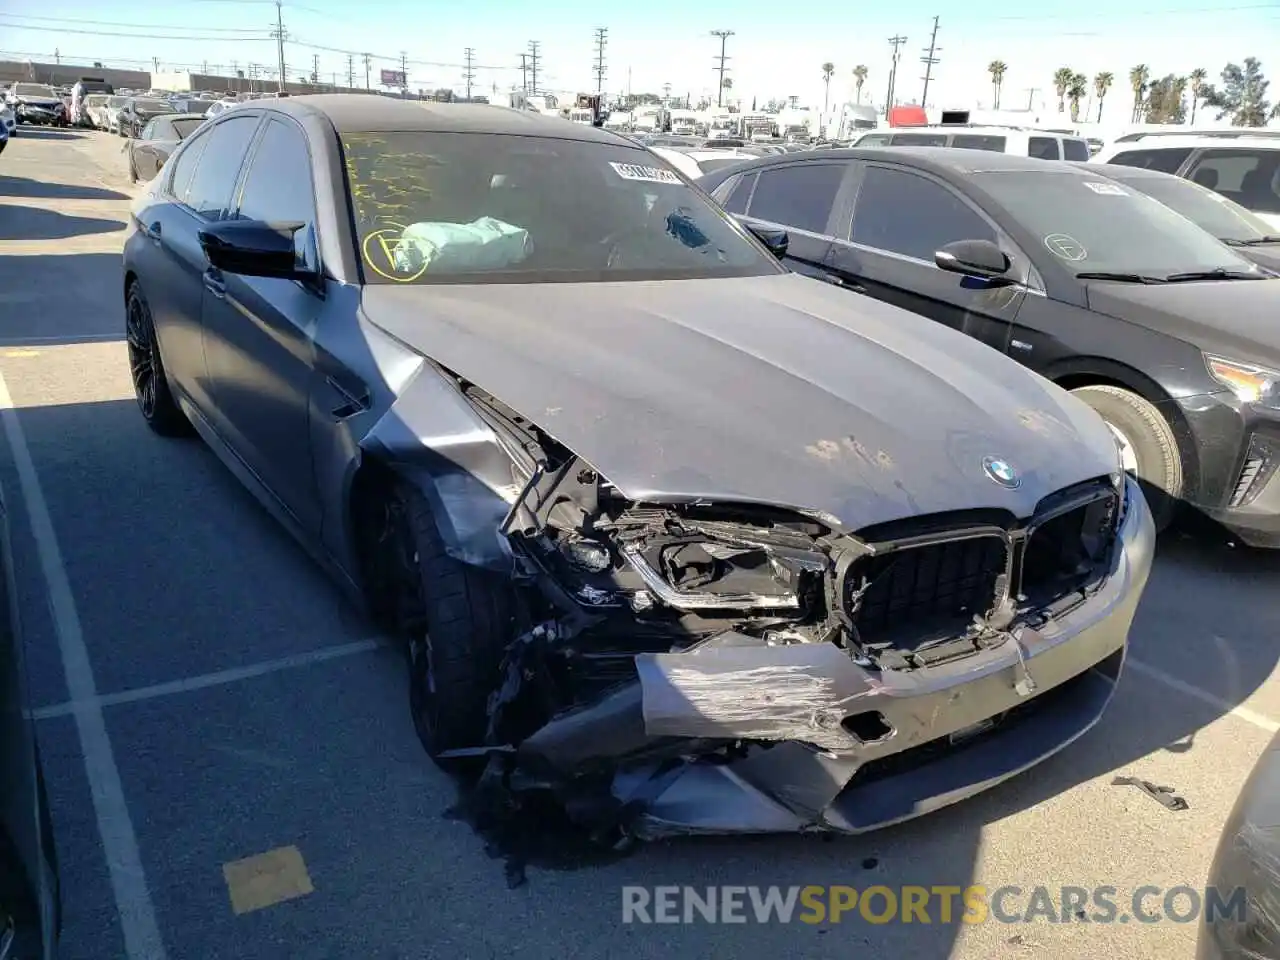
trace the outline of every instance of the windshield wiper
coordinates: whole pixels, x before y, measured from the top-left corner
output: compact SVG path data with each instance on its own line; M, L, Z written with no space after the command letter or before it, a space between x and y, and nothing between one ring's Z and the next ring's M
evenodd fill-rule
M1236 246L1251 246L1275 243L1280 243L1280 235L1265 235L1261 237L1245 240L1236 240L1226 241L1229 245Z
M1158 284L1165 283L1166 279L1161 277L1130 273L1102 272L1082 272L1076 274L1076 279L1089 280L1097 280L1141 284Z
M1186 282L1232 280L1248 280L1261 279L1263 275L1256 272L1233 270L1222 268L1217 268L1212 270L1198 271L1192 271L1167 275L1164 279L1167 282Z

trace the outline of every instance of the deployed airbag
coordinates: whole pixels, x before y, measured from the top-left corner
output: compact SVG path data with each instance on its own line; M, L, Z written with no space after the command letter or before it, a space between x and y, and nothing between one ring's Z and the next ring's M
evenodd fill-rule
M405 229L393 249L393 259L397 269L407 274L425 271L449 271L500 270L521 263L531 252L532 246L527 230L491 217L483 217L466 224L445 222L416 222Z

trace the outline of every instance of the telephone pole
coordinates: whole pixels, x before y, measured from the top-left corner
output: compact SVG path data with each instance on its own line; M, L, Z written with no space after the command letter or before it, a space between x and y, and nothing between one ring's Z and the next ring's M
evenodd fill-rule
M595 37L596 53L594 71L596 81L597 93L603 93L603 84L606 73L605 60L605 50L607 43L607 28L600 27L595 29Z
M278 69L278 92L285 92L287 83L284 44L286 35L284 26L282 9L284 0L275 0L277 15L276 27L272 34L277 41Z
M721 45L720 52L717 58L719 64L716 68L719 78L717 97L717 106L723 106L723 94L726 69L726 62L729 58L726 53L727 39L735 33L731 30L712 30L711 35L720 39Z
M408 95L407 68L407 52L402 50L400 63L401 69L401 81L402 97L407 99Z
M900 57L900 47L907 42L908 38L900 35L896 35L888 40L893 48L891 68L889 76L885 110L886 120L889 116L894 100L896 81L896 72Z
M522 53L519 55L521 61L520 68L522 76L522 90L526 95L529 94L528 69L528 53Z
M318 54L313 54L313 68L311 78L312 85L316 87L319 83L319 74L318 65L319 59Z
M1027 110L1030 111L1034 109L1034 97L1041 89L1036 88L1028 88L1028 105Z
M354 56L348 53L348 64L347 77L348 81L347 85L348 91L354 88Z
M475 77L475 73L473 68L474 58L474 48L468 47L464 50L465 64L465 70L463 77L466 93L466 98L469 103L472 96L472 85Z
M538 70L540 59L540 42L535 40L529 41L529 51L528 55L530 79L530 89L531 93L536 95L538 91Z
M939 17L935 15L930 44L921 60L925 67L925 74L922 79L924 84L921 102L922 108L927 108L927 98L933 65L937 65L940 61L936 54L941 52L941 48L937 47L936 42L939 25Z

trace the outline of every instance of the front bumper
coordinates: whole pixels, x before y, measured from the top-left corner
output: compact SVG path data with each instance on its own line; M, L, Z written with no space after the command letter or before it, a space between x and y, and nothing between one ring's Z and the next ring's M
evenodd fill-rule
M1038 763L1078 738L1097 722L1112 697L1122 665L1130 626L1151 568L1156 535L1150 513L1135 483L1128 481L1129 504L1108 579L1086 602L1037 628L1026 627L1013 639L960 660L911 671L881 671L859 665L834 644L769 645L730 631L681 653L638 655L639 683L618 691L600 703L549 723L520 745L519 754L534 767L581 771L606 768L608 758L650 738L678 738L689 742L766 741L732 762L637 765L614 774L611 790L618 809L633 812L627 827L643 839L680 834L868 831L932 811L986 789Z
M66 112L55 107L47 107L28 104L15 107L16 119L21 122L32 124L57 124L65 121Z
M1249 547L1280 548L1280 411L1242 403L1230 392L1186 398L1177 402L1193 436L1198 464L1195 487L1186 491L1186 499L1198 510L1227 528Z

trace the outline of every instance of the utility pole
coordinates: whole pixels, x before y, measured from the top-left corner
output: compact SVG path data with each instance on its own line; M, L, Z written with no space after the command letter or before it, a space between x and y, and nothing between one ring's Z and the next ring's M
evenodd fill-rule
M283 0L275 0L277 15L276 27L273 35L277 41L278 69L278 92L285 93L287 81L284 44L286 34L283 22Z
M60 65L60 49L55 47L55 53L54 55L55 59L55 63ZM158 71L158 65L157 67L157 73ZM153 57L153 62L155 59Z
M366 84L366 91L371 90L371 82L370 78L371 70L371 54L365 52L362 56L365 74Z
M319 59L318 54L313 54L313 68L311 76L311 81L313 86L317 86L319 83L319 76L318 63Z
M726 69L726 62L729 58L726 53L727 39L735 33L731 30L712 30L711 35L720 39L721 44L720 53L717 58L718 62L717 72L719 78L717 96L717 106L723 106L723 94Z
M935 15L931 37L930 44L921 60L925 67L924 84L921 102L922 108L927 108L927 97L931 76L932 68L940 62L935 54L941 52L941 48L936 46L936 40L939 27L939 17Z
M886 119L890 116L890 112L893 106L896 82L896 72L900 57L900 47L907 42L908 38L900 35L896 35L888 39L893 48L891 68L889 76L888 87L886 98L885 113Z
M202 75L208 75L208 61L206 60L202 62Z
M1034 109L1033 104L1035 95L1040 92L1040 88L1028 88L1028 103L1027 110L1030 111Z
M605 50L607 43L607 28L600 27L595 29L595 37L596 53L594 71L596 82L596 93L602 93L604 80L606 74L605 59Z
M408 95L407 68L407 52L402 50L400 63L401 71L402 97L407 99Z
M463 77L466 93L466 98L469 103L472 96L472 85L475 78L475 73L473 68L474 58L474 48L468 47L464 50L465 64L465 70Z
M529 42L529 52L528 56L529 60L530 84L531 93L535 95L538 93L538 70L540 59L540 42L534 40Z
M154 72L159 72L159 59L157 56L152 58ZM60 64L60 56L56 50L55 53L55 61Z
M527 96L529 93L528 70L528 53L522 53L519 55L521 61L520 68L522 76L522 90Z
M348 90L354 89L354 56L348 53L348 66L347 77L348 81L347 86Z

